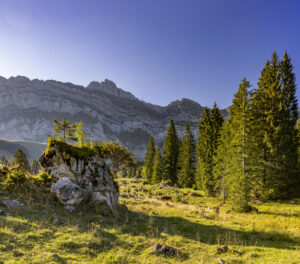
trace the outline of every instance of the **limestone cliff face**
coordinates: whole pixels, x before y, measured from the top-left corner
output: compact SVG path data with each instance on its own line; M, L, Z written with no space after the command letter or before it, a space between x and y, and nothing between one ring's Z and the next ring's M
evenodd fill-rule
M105 203L115 214L117 212L117 208L119 195L118 186L114 181L105 163L99 155L91 153L63 143L58 144L54 143L47 150L40 158L40 162L44 170L48 171L51 176L53 177L55 182L52 187L52 192L56 193L57 198L65 205L71 206L75 206L83 202L89 202L93 204L101 204Z
M190 99L183 99L175 101L165 107L149 104L138 99L130 93L118 88L114 82L107 80L100 82L92 82L86 87L50 80L44 81L35 79L30 81L27 77L18 76L7 79L0 77L0 138L15 140L26 140L38 142L46 142L48 137L52 132L53 127L52 119L61 120L63 116L68 120L74 122L82 121L88 137L90 136L99 141L118 140L131 151L137 153L137 158L143 158L149 137L151 134L160 146L166 134L170 118L174 120L179 136L183 136L185 123L190 122L192 131L196 134L200 117L204 108ZM222 111L225 116L227 111Z

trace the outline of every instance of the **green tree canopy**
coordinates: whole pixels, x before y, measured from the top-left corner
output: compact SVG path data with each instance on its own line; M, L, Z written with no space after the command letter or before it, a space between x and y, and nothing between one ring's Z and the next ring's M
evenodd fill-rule
M153 168L153 164L155 149L155 145L154 140L152 136L150 136L146 153L145 157L144 166L145 178L150 184L152 181Z
M76 141L77 139L75 135L76 129L76 124L72 124L72 123L67 121L65 120L67 119L63 118L61 123L54 119L53 121L54 125L54 129L55 135L53 135L64 142L66 142L66 139L68 139L72 141Z
M15 153L13 157L13 165L16 166L17 166L26 171L30 171L31 168L26 155L21 149L18 149Z
M192 187L194 183L195 163L195 146L194 137L191 131L190 132L190 127L188 123L186 123L185 131L185 135L182 141L181 145L179 149L178 166L179 169L178 174L178 185L182 187Z
M177 180L177 170L178 148L178 139L176 129L173 120L170 120L169 126L166 137L164 142L163 151L163 180L171 182L172 184L176 184Z
M160 149L157 147L156 146L154 157L153 166L152 183L157 183L161 182L162 178L162 172L163 164L162 155L161 157Z
M130 167L134 166L134 163L132 158L135 154L128 151L127 147L123 147L121 143L118 141L113 141L115 142L109 141L111 142L104 142L97 146L96 147L100 149L100 152L103 158L107 160L109 166L110 166L112 174L116 176L119 171L130 168Z

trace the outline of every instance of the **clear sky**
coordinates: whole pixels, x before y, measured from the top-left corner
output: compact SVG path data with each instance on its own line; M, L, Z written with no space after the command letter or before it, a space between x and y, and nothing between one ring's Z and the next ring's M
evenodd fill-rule
M300 84L300 1L296 0L179 0L31 0L0 0L0 75L5 77L24 75L30 78L53 79L85 85L94 80L101 81L107 78L117 83L118 87L131 92L139 98L155 104L164 105L183 97L192 99L203 105L212 106L215 100L221 108L229 105L241 79L245 76L255 86L261 70L275 49L281 57L286 48L291 57ZM298 99L300 94L298 86Z

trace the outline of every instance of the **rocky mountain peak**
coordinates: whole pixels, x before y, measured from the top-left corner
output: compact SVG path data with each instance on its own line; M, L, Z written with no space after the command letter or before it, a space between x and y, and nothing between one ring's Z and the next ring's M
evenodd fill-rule
M53 131L53 119L61 120L63 117L72 122L82 122L88 137L101 141L118 140L131 151L137 153L137 158L143 158L150 134L154 137L158 145L162 145L170 119L174 120L178 134L182 137L186 121L191 124L191 129L196 135L199 121L204 108L196 102L185 98L173 102L165 107L150 104L140 100L130 93L119 88L113 81L106 79L101 82L92 81L87 87L51 80L46 81L35 79L31 80L22 76L18 76L7 79L0 77L0 138L15 140L24 140L40 142L46 142L48 137ZM224 115L228 114L225 110Z
M87 86L87 89L93 90L95 91L104 93L118 97L122 97L130 99L136 100L136 97L135 97L129 92L123 90L117 87L117 86L113 81L106 79L105 80L101 82L93 81Z

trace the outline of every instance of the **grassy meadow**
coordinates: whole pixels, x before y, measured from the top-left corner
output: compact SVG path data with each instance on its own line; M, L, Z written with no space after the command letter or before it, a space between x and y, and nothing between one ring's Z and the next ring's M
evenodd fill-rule
M14 198L24 202L25 206L7 210L5 215L0 215L0 263L38 263L108 263L112 264L133 263L155 263L159 264L168 263L219 263L219 257L227 263L300 263L300 200L293 204L289 201L254 205L260 213L242 213L232 212L227 205L222 205L220 200L215 198L203 197L201 192L189 189L173 189L145 184L139 179L117 179L120 186L120 217L110 216L109 211L85 206L78 207L74 212L68 212L51 195L46 193L40 196L30 193L16 194L12 192L0 191L1 199ZM158 256L151 254L153 245L157 243L168 245L180 250L183 254L173 257ZM226 253L219 253L218 248L222 245L227 245L229 249ZM220 213L210 212L207 207L219 207ZM171 197L173 201L164 201L159 198L167 195Z

